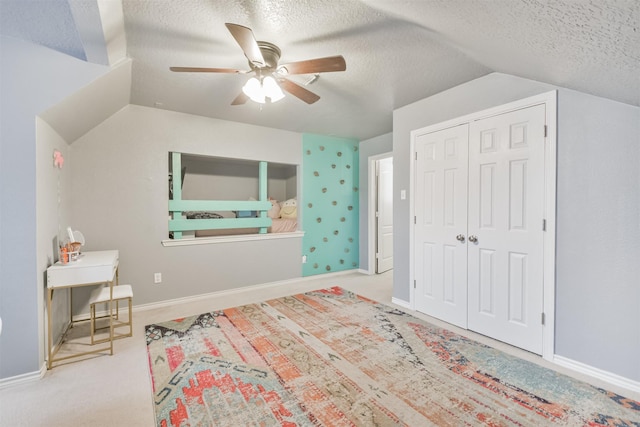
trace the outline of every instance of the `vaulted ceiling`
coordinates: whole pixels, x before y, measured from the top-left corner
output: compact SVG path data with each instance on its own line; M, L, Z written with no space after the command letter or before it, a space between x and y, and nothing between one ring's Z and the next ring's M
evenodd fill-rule
M133 60L131 103L140 105L296 131L365 139L392 131L392 110L492 72L507 73L640 106L640 1L631 0L121 0L1 0L0 33L41 44L87 61L113 65L124 55ZM173 73L169 66L233 68L249 71L249 64L238 44L224 25L228 22L251 27L256 38L276 44L282 51L280 63L337 55L343 55L347 64L345 72L322 73L315 81L312 74L291 76L292 80L322 97L310 106L292 95L274 104L259 105L252 102L237 106L231 105L249 76L245 74ZM117 37L126 37L126 50L115 56L109 44Z

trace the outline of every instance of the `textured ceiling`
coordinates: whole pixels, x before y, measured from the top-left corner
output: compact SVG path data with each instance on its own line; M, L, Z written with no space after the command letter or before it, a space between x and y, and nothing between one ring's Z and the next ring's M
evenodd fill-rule
M485 1L451 0L443 1L371 0L365 2L391 15L438 32L473 60L497 71L571 88L618 100L629 104L640 105L640 0L499 0Z
M81 59L86 60L86 55L77 29L75 24L69 2L62 0L31 0L27 1L9 0L0 0L0 34L33 42Z
M391 131L392 110L494 71L498 71L565 87L640 106L640 0L239 0L122 0L127 54L133 61L131 103L296 131L367 139ZM275 43L282 51L281 63L342 54L348 63L346 72L325 73L307 88L322 97L311 106L290 95L280 102L261 107L251 102L241 106L230 106L248 76L233 74L172 73L169 66L211 67L249 69L245 56L223 23L229 22L251 27L257 39ZM84 59L82 39L86 26L77 22L99 8L85 5L94 4L113 7L117 0L2 0L1 33L34 41ZM312 76L306 75L291 78L302 85L309 82Z

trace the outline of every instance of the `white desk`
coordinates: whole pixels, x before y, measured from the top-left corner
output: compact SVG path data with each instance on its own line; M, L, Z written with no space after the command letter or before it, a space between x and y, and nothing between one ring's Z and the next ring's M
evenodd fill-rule
M109 335L108 346L55 359L56 354L60 347L52 352L52 322L51 317L53 293L55 289L69 288L102 284L108 284L112 294L114 282L118 284L118 274L119 254L118 250L83 252L78 260L63 264L58 262L47 269L47 306L48 328L48 369L52 368L52 363L72 358L100 352L109 351L113 356L113 321L112 300L109 301ZM70 324L74 323L71 314Z

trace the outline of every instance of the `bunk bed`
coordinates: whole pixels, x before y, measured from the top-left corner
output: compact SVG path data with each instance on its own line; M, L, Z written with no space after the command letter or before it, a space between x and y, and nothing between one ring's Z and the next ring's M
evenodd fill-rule
M182 174L170 174L169 227L170 238L175 239L238 235L294 232L298 230L297 218L280 218L270 214L273 207L272 202L267 195L267 162L259 162L259 200L182 200L182 182L184 178L184 170L181 159L181 153L173 152L171 156L171 171L182 171Z

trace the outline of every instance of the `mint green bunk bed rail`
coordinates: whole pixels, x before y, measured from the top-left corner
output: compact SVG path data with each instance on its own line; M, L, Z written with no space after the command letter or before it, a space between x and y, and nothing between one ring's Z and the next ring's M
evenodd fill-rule
M172 189L173 199L169 201L169 231L173 233L173 239L182 239L182 232L202 230L218 230L244 228L258 228L260 234L267 233L267 229L272 225L272 220L266 214L271 209L272 205L267 196L267 162L259 162L259 200L255 201L192 200L182 200L182 178L179 172L181 168L181 153L172 153ZM190 211L258 211L258 218L238 218L188 219L183 217L181 213Z

